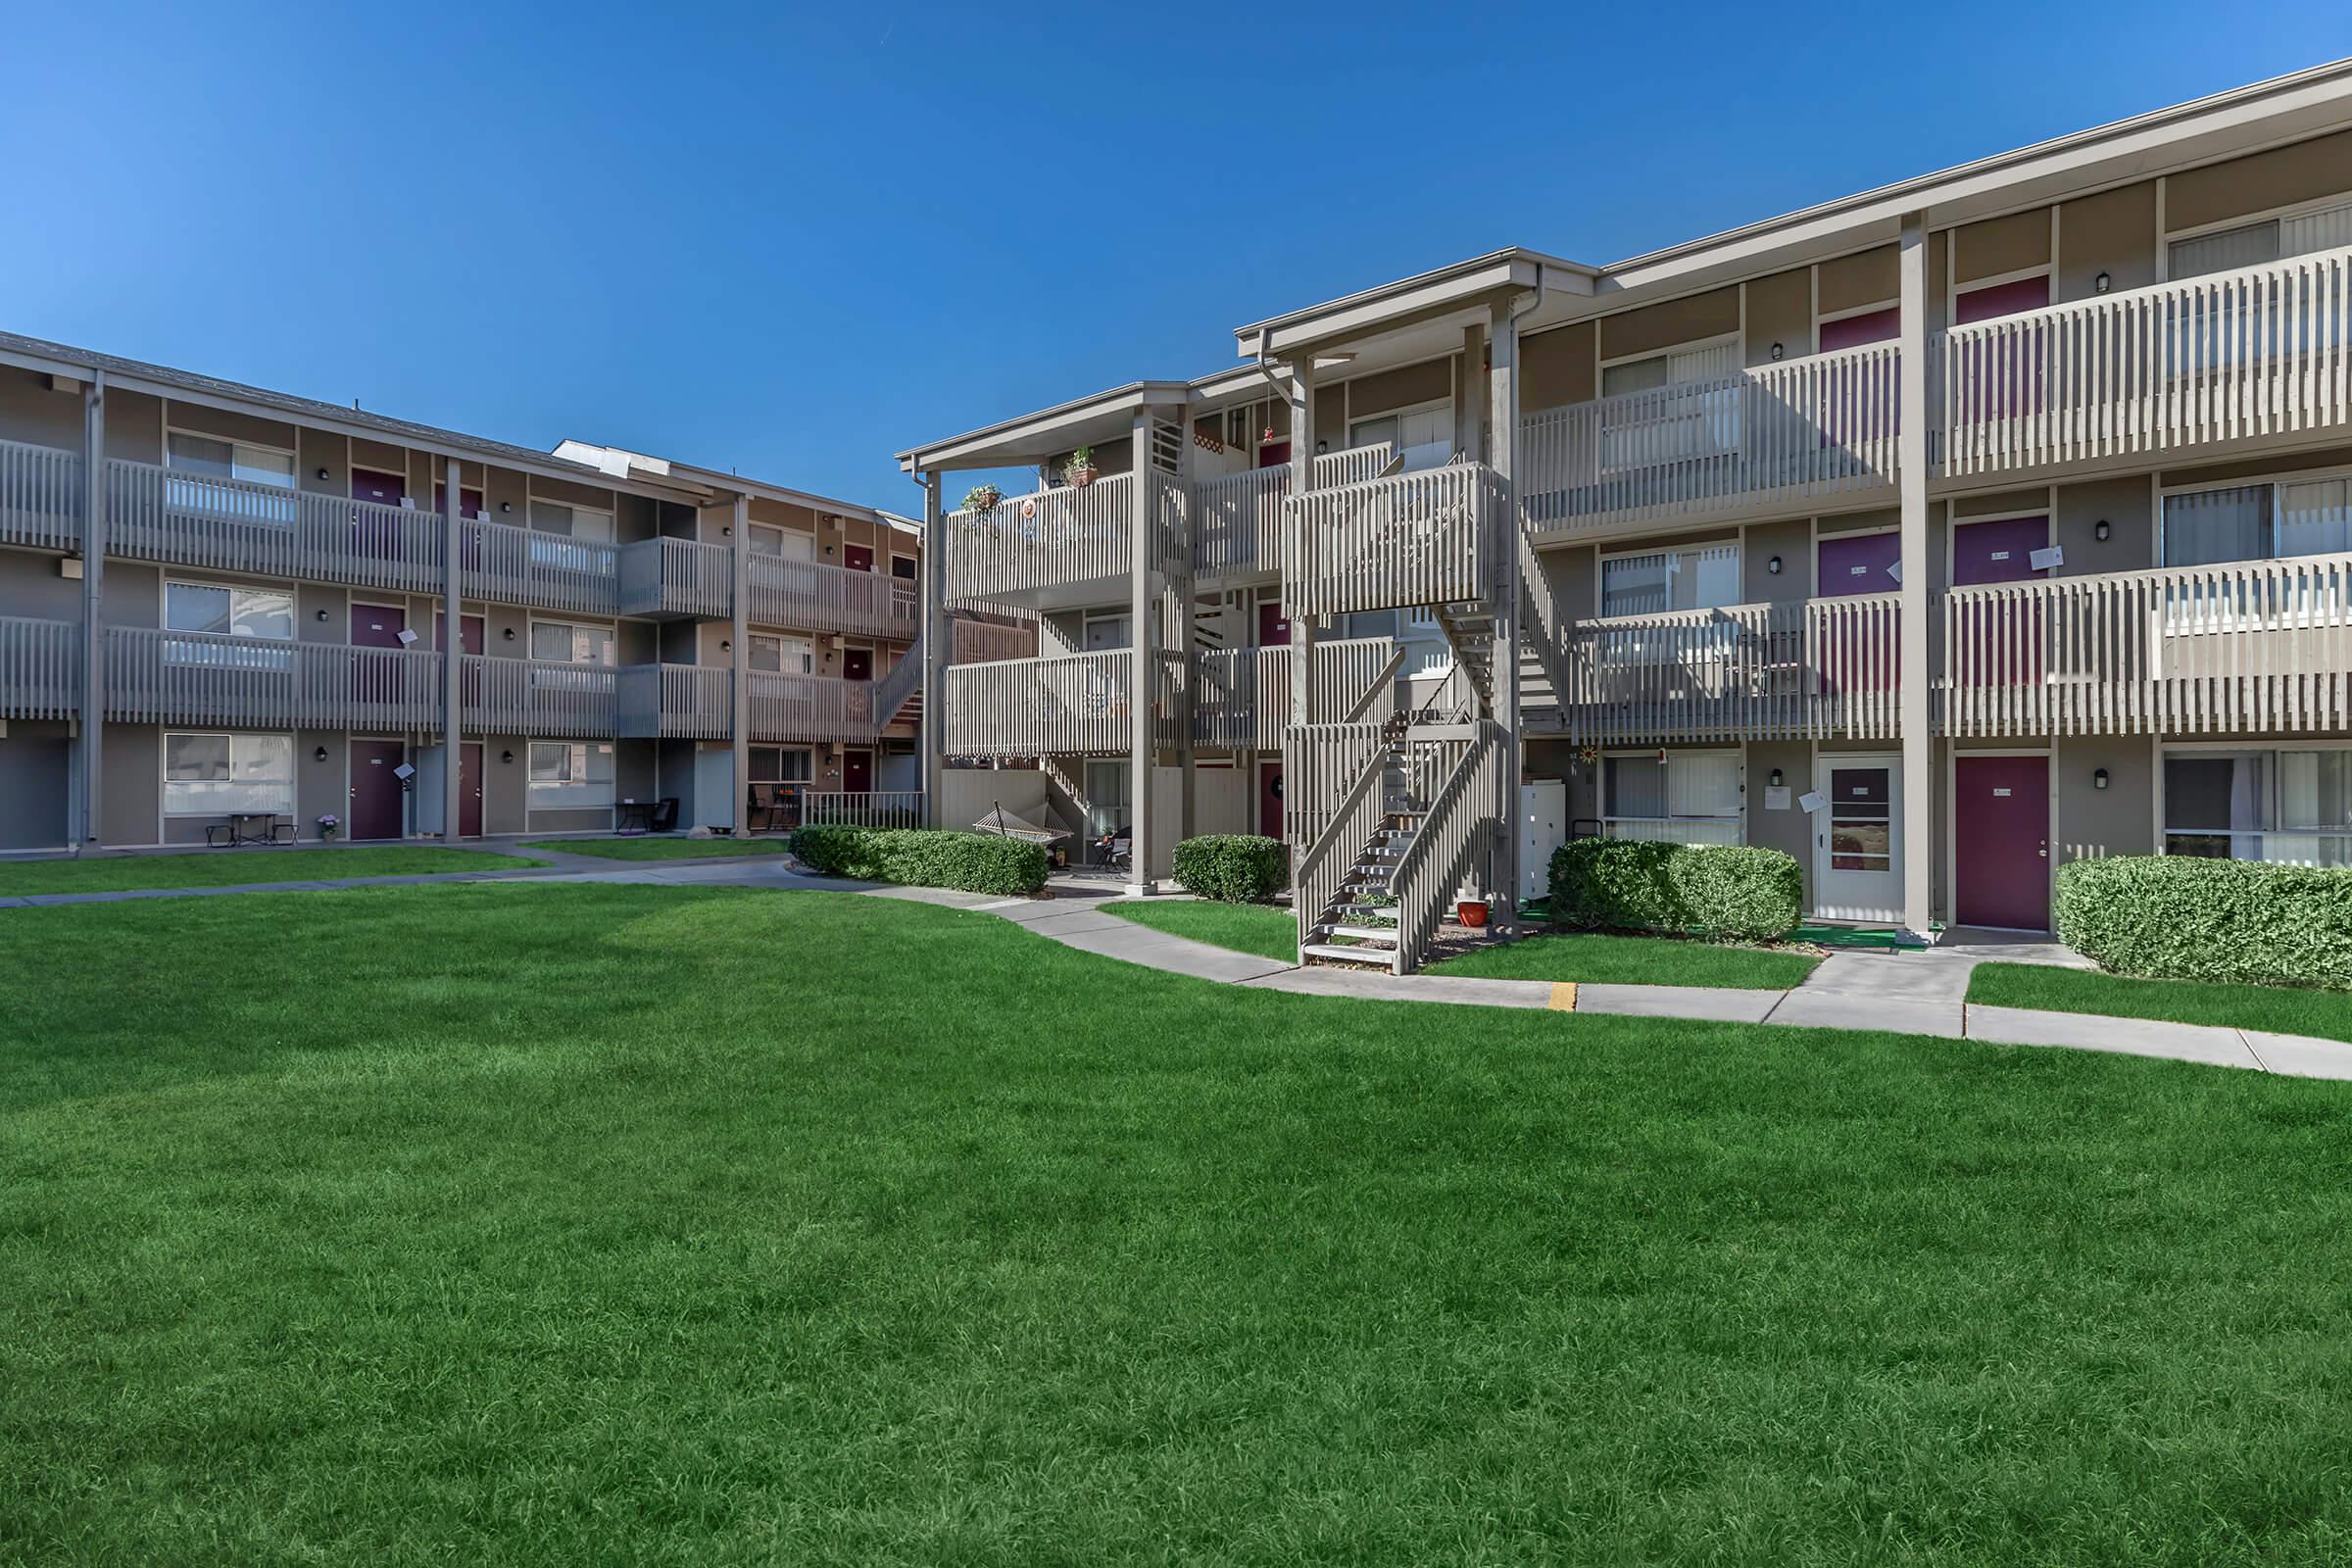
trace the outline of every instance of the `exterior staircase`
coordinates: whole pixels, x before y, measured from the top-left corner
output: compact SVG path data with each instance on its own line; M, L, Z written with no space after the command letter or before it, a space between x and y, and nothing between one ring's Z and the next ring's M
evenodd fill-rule
M1396 867L1418 833L1422 806L1411 796L1408 747L1400 732L1394 731L1382 754L1384 808L1380 823L1357 853L1335 897L1324 905L1300 948L1302 957L1385 969L1395 966L1398 935L1393 878Z

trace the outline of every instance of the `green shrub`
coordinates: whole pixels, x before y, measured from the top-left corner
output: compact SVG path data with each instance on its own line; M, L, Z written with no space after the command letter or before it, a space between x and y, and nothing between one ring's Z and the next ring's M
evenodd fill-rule
M1288 853L1280 840L1254 835L1203 835L1178 843L1173 854L1172 875L1179 886L1199 897L1228 903L1267 902L1289 885Z
M2054 906L2057 934L2067 946L2117 974L2148 978L2352 989L2352 870L2308 868L2171 855L2076 860L2059 868Z
M792 853L819 873L854 879L938 887L1009 896L1036 893L1045 883L1049 857L1042 846L999 835L955 830L874 829L838 825L812 825L795 830L791 842Z
M1553 852L1550 868L1550 906L1554 922L1575 927L1652 929L1726 939L1770 940L1784 937L1798 924L1802 909L1802 875L1796 859L1783 851L1751 847L1697 847L1646 841L1587 839L1570 842Z

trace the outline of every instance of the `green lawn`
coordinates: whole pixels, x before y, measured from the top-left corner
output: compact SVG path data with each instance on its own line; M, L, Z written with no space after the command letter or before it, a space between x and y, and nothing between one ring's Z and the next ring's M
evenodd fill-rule
M1978 965L1972 975L1967 1001L1990 1004L2226 1026L2352 1041L2352 992L2137 979L2045 965L1990 962Z
M561 852L624 861L644 861L715 857L741 857L782 854L790 847L786 840L775 838L721 838L694 839L679 834L629 838L528 841L522 848Z
M180 854L102 858L77 860L0 861L0 897L215 886L373 876L520 869L548 865L545 860L489 852L427 846L334 849L263 848L199 850Z
M1469 953L1432 965L1428 972L1459 976L1595 983L1671 985L1782 990L1799 984L1821 960L1811 956L1666 938L1577 933L1541 935Z
M2116 1055L1731 1025L1319 999L1210 985L1064 949L990 915L845 895L519 882L0 912L0 1562L306 1563L1476 1564L1565 1563L2214 1564L2343 1561L2352 1550L2351 1087Z
M1200 900L1110 900L1097 906L1105 911L1156 930L1228 949L1289 962L1296 961L1298 937L1296 921L1289 909L1267 906L1232 905Z

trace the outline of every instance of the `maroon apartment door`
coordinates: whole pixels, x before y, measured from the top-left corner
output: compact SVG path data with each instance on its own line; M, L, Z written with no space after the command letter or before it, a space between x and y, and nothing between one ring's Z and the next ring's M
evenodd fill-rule
M400 635L406 628L405 609L355 602L350 607L350 643L356 648L398 650L405 647ZM398 706L405 696L403 662L396 660L368 660L355 656L352 662L353 698L357 704Z
M1258 766L1259 829L1261 836L1279 840L1283 838L1283 768L1281 762L1261 760Z
M853 681L871 681L873 652L869 649L843 649L842 654L843 679Z
M2035 684L2042 679L2041 617L2037 605L1980 599L1955 601L1954 680L1974 686ZM1953 530L1953 587L2027 581L2039 577L2030 561L2034 551L2046 547L2049 518L2036 515L1959 524Z
M845 544L843 548L843 564L847 569L865 572L872 572L874 561L873 551L869 547Z
M483 770L484 751L482 742L461 743L460 834L464 837L480 837L483 832Z
M842 787L846 792L858 793L870 791L872 786L872 754L870 750L845 750L842 756Z
M354 508L353 528L355 553L379 559L396 560L403 554L404 542L399 519L375 513L363 514ZM404 477L384 471L354 467L350 474L351 499L393 508L401 507L406 497Z
M349 804L346 833L351 840L395 839L403 836L403 789L396 771L404 762L405 744L399 741L352 740L349 753Z
M1269 601L1260 603L1257 608L1257 622L1258 644L1262 647L1287 647L1291 641L1291 627L1283 608L1278 602Z
M2044 757L1970 757L1964 754L1955 759L1955 922L2035 932L2049 929L2049 844L2048 759Z
M1824 694L1891 690L1897 683L1899 672L1896 622L1892 607L1869 607L1845 614L1830 613L1823 621L1815 652ZM1820 539L1817 552L1817 597L1824 600L1891 592L1899 586L1895 569L1899 557L1900 533L1887 531Z

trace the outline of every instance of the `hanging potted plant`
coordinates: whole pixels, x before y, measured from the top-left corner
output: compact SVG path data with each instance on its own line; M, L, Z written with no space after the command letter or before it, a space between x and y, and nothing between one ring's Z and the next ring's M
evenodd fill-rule
M971 488L963 498L962 510L983 514L993 511L1003 500L1003 493L997 485L985 483Z
M1065 482L1073 488L1084 488L1095 481L1099 471L1095 464L1091 447L1082 446L1074 450L1064 466L1063 475Z

